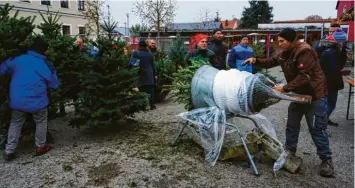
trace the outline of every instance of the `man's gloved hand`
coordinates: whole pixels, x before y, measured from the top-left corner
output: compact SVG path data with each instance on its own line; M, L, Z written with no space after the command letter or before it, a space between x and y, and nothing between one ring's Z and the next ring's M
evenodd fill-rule
M273 89L279 92L284 93L285 92L283 88L283 86L274 86Z

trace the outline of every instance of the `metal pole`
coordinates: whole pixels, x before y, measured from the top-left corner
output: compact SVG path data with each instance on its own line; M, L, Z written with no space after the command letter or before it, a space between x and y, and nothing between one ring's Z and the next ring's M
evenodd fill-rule
M307 39L308 35L307 37L308 33L308 29L306 25L305 27L305 35L304 42L307 42Z
M323 39L324 31L324 24L323 22L321 29L321 38L319 39Z
M259 173L257 168L253 160L253 158L249 151L249 150L245 141L244 137L240 131L238 127L230 123L226 123L226 125L232 127L236 129L240 137L246 153L250 162L254 172L256 176L259 176Z
M127 19L127 27L130 32L129 28L130 30L129 19L129 13L126 13Z

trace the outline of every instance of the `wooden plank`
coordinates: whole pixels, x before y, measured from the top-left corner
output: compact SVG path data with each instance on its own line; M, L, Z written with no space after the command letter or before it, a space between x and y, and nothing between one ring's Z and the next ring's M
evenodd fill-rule
M346 81L352 86L354 87L354 79L347 79Z

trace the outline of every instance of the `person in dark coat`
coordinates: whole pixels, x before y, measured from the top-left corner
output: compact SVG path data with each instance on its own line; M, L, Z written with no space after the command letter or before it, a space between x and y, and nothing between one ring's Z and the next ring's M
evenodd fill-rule
M150 109L152 110L156 108L154 100L155 98L155 93L154 93L156 82L158 78L157 73L154 62L154 55L149 51L147 47L148 47L147 43L144 41L140 41L139 44L139 49L133 52L132 55L131 60L138 60L139 62L139 90L148 94L149 94L149 101Z
M338 95L338 91L344 89L344 84L341 72L345 65L347 56L346 55L346 51L342 45L343 40L336 40L333 35L329 35L325 40L321 40L320 45L317 49L318 56L320 60L320 64L323 71L325 75L327 81L328 95L328 107L327 111L328 119L328 124L334 126L338 126L338 123L333 122L329 118L336 106Z
M191 65L191 58L196 58L203 61L208 62L214 67L218 69L220 69L220 66L218 61L217 60L216 56L212 50L207 49L208 36L207 36L203 34L197 34L195 37L196 47L195 45L195 50L193 51L188 52L185 56L185 62L187 65Z
M223 42L223 34L221 29L215 29L213 32L213 37L209 40L207 48L215 53L217 61L218 61L221 70L226 70L226 61L227 53L228 49L227 48Z
M316 52L306 43L302 43L296 40L296 30L289 28L284 28L278 35L278 44L283 51L278 55L266 59L252 58L247 59L244 63L250 63L262 68L269 68L281 65L287 84L283 86L277 86L273 88L280 92L293 92L312 96L312 100L311 104L304 104L291 102L288 108L288 114L286 132L286 140L285 147L289 154L293 155L296 153L302 117L305 116L309 131L312 137L314 143L317 149L317 154L322 161L320 167L320 175L324 177L332 177L334 174L334 168L332 160L332 152L330 148L329 140L327 130L327 85L325 76L318 61Z

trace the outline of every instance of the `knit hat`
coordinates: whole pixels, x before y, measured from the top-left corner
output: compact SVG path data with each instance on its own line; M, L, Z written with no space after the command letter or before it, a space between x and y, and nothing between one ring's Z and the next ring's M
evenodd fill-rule
M347 41L347 35L343 30L342 28L337 28L335 32L334 32L332 36L334 37L337 42L343 42Z
M241 37L241 41L243 38L248 38L249 40L248 35L242 35Z
M203 39L208 39L208 36L207 36L203 34L197 34L195 37L196 44L197 44Z
M296 37L296 31L294 29L290 28L285 28L279 32L278 35L279 36L285 39L286 40L291 42L295 41Z
M140 40L138 44L139 47L147 47L148 46L145 40Z
M214 34L219 31L223 32L222 31L222 30L218 28L213 30L213 34Z

